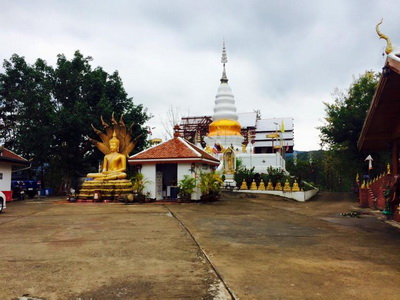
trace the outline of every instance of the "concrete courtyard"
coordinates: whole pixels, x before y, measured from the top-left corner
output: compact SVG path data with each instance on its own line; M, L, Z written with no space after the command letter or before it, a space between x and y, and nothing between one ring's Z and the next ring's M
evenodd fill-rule
M62 197L11 202L0 216L0 273L1 278L0 299L158 299L400 299L400 285L396 283L400 276L400 229L380 220L372 210L359 209L354 195L322 193L313 200L305 203L293 202L280 197L225 193L220 201L207 204L137 204L133 205L115 204L68 204ZM359 210L360 218L343 217L339 214Z

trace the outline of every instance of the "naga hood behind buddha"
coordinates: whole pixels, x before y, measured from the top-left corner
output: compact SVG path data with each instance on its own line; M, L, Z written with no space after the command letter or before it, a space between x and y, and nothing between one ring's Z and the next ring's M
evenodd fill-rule
M103 117L101 117L101 122L104 128L105 132L103 132L97 129L93 125L91 125L96 134L98 135L101 140L101 143L89 137L89 141L97 147L102 153L106 155L110 153L110 141L113 137L114 133L119 142L119 152L127 157L132 152L136 145L139 136L132 140L132 131L133 123L128 129L123 121L123 117L122 114L118 122L116 121L113 112L111 120L111 126L103 120Z

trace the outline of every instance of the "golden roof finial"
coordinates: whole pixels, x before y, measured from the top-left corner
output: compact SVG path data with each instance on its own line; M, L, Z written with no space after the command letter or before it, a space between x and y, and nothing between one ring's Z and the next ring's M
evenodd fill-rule
M390 40L386 35L381 33L379 29L379 25L383 23L383 17L382 19L376 26L376 31L380 38L381 39L385 39L387 41L387 45L385 51L385 52L387 55L391 53L393 50L392 44Z

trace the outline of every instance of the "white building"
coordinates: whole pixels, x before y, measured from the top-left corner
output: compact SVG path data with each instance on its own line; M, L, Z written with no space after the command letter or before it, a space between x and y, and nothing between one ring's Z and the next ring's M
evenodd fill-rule
M238 113L238 120L242 128L242 134L248 134L247 138L248 142L252 144L253 153L274 153L282 150L282 153L289 153L293 152L294 142L294 129L293 118L288 117L284 118L279 118L257 119L257 113L253 112L247 113Z
M11 183L12 173L13 167L20 167L29 166L30 162L22 157L7 149L3 147L0 147L0 197L7 201L12 201L12 196Z
M218 159L210 155L198 147L180 137L179 133L175 132L174 138L145 150L128 158L129 165L136 165L149 183L145 186L144 193L150 195L147 197L158 200L167 199L177 199L177 183L187 175L191 176L197 179L200 173L209 172L217 167L220 163ZM201 195L201 190L197 187L191 197L192 200L199 200Z

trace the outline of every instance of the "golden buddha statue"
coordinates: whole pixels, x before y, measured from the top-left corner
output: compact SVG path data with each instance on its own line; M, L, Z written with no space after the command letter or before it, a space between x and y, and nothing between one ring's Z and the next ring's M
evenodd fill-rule
M93 130L97 133L101 140L100 142L90 138L89 139L99 150L105 154L102 166L102 171L99 173L91 173L87 174L87 178L93 178L96 180L111 180L124 179L127 177L126 170L126 159L135 146L138 138L132 140L132 126L126 128L121 115L120 121L115 120L114 115L112 113L111 125L108 124L101 118L102 125L104 126L105 132L103 132L97 129L92 125Z
M263 180L264 179L261 179L258 189L258 190L263 191L265 191L265 184Z
M243 181L240 187L240 190L247 190L248 188L247 184L244 178Z
M232 147L228 147L223 153L223 158L224 170L225 174L234 174L235 172L235 155L233 150Z
M126 179L127 159L128 155L134 148L139 137L132 140L132 128L133 124L127 128L124 123L122 117L117 121L112 113L111 124L107 124L101 116L101 122L105 131L98 130L92 124L92 128L102 141L98 141L88 137L88 140L100 150L104 155L101 173L91 173L87 174L87 178L95 180L84 180L78 196L81 201L92 201L113 200L128 199L133 194L133 186L131 181Z
M119 152L119 147L120 143L114 132L112 137L109 142L110 153L106 154L103 161L102 169L102 173L91 173L87 174L87 178L93 178L96 180L110 180L123 179L127 177L126 170L126 156L120 153Z

